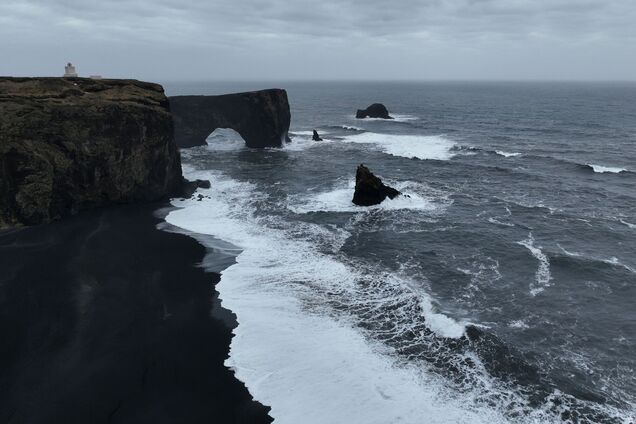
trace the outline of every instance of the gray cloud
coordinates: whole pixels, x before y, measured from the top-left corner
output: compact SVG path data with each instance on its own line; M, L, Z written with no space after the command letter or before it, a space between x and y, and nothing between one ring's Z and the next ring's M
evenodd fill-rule
M327 0L320 2L305 0L191 0L186 2L177 0L4 0L0 5L0 58L0 74L59 74L60 65L69 60L76 62L80 72L151 79L220 79L224 78L279 79L320 79L324 78L409 79L633 79L636 74L636 2L629 0L406 0L396 2L369 0Z

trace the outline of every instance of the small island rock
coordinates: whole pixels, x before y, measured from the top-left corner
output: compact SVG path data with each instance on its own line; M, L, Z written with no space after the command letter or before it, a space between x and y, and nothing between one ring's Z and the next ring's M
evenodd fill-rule
M388 110L383 104L379 103L375 103L364 109L358 109L356 115L356 119L363 119L368 117L370 118L393 119L389 114Z
M356 182L353 203L359 206L369 206L378 204L385 200L386 198L393 199L401 194L399 191L382 183L381 179L374 175L367 167L362 164L360 164L357 169L356 174Z

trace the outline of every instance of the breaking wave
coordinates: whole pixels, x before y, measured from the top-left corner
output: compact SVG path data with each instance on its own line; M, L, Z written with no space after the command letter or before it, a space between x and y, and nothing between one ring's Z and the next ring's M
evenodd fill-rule
M443 136L428 136L408 135L384 134L369 132L344 137L342 141L350 143L370 144L391 155L409 158L441 160L448 160L454 156L453 148L455 144L453 141Z
M199 189L202 199L173 200L174 209L166 218L167 222L188 232L216 237L237 247L236 263L223 271L221 281L217 286L223 306L236 314L238 323L226 363L257 400L271 407L271 414L277 423L365 422L378 424L392 422L419 423L423 418L432 423L560 422L563 413L578 407L578 416L594 418L605 414L604 406L578 400L550 388L532 366L495 336L466 323L458 322L445 313L419 282L400 272L388 272L375 264L349 259L340 252L351 234L346 230L280 218L280 203L268 203L268 196L254 184L238 181L217 172L196 170L185 167L187 178L211 180L211 189ZM547 260L530 235L522 243L542 262ZM210 237L201 237L200 241L212 249L218 247ZM518 385L533 384L532 398ZM540 265L536 279L546 282ZM291 208L303 208L303 202L295 203Z
M540 247L535 246L535 241L532 233L529 233L528 238L522 241L517 242L517 244L526 247L539 262L538 268L536 272L534 281L530 285L530 295L535 296L543 291L550 286L552 277L550 271L550 263L548 257L543 252Z

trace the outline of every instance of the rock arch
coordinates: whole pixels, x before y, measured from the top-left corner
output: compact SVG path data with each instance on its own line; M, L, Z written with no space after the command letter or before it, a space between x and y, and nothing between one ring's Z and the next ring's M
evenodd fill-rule
M271 147L281 147L284 142L290 141L288 135L291 117L287 94L284 89L270 89L258 91L212 96L175 96L169 97L170 107L174 120L175 132L175 141L179 147L190 147L206 144L206 138L218 128L229 128L235 130L245 141L247 146L256 148Z

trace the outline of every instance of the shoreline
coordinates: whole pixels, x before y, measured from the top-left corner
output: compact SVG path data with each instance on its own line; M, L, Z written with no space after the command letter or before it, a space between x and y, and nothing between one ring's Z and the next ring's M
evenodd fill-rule
M4 371L0 375L0 421L16 423L63 422L137 422L168 423L179 422L270 423L269 408L253 400L246 388L224 364L236 323L232 313L221 307L215 287L220 279L219 274L205 271L201 262L212 260L207 249L192 237L160 226L163 220L155 215L170 204L164 202L141 205L125 205L89 211L51 224L0 232L0 314L0 362Z

